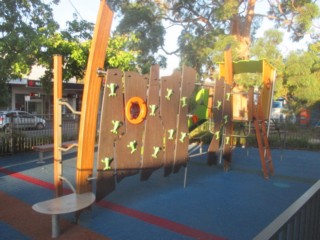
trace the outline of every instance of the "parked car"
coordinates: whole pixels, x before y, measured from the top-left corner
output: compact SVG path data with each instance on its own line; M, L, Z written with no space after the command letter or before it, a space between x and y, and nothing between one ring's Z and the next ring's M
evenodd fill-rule
M1 111L0 114L0 129L3 130L7 129L11 127L15 129L31 129L31 128L40 130L44 128L45 128L46 123L45 119L35 116L27 112L23 111L15 111L11 110L13 111Z
M283 122L288 121L292 123L294 123L296 122L296 118L295 114L291 111L289 109L284 103L283 101L273 101L272 105L271 114L271 119L272 119L279 122Z

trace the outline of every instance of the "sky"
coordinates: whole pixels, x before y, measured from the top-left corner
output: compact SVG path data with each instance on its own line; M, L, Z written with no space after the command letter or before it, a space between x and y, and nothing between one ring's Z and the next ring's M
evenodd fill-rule
M53 7L55 20L58 22L61 27L65 26L65 22L73 20L73 13L78 12L82 18L88 21L95 23L96 21L98 11L100 3L100 0L61 0L58 6ZM165 49L169 52L175 50L178 35L176 29L168 28L167 31L168 36L165 43L166 48ZM179 58L171 55L172 56L167 56L167 69L160 69L160 75L163 76L170 75L174 69L179 66ZM116 20L117 16L114 15L113 24ZM115 26L115 24L112 25Z
M76 11L83 19L95 23L96 21L100 0L60 0L59 5L53 7L55 19L60 25L61 27L65 26L65 22L73 19L73 15ZM285 32L284 41L281 46L282 52L285 55L292 50L299 49L305 49L307 45L308 38L301 42L297 43L292 43L289 39L289 35ZM165 49L169 52L175 50L177 41L178 34L176 28L167 28L167 33L165 45ZM167 57L167 68L160 71L160 75L170 75L174 69L178 67L179 63L179 58L171 55ZM270 27L270 23L264 22L263 26L258 33L258 36L262 36L264 31ZM266 6L261 5L260 7L256 8L256 12L257 11L266 9ZM113 22L117 21L116 20L116 16L114 16ZM262 3L265 1L259 1ZM112 25L115 26L115 24Z

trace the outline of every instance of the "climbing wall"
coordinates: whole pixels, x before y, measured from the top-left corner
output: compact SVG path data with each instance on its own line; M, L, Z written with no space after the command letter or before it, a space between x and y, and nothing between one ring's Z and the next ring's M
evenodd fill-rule
M223 109L223 124L224 130L223 135L224 133L223 140L223 149L224 169L227 172L230 168L232 157L232 138L233 132L232 111L232 102L231 87L229 84L225 84L225 91Z
M98 148L98 160L97 199L100 200L116 188L116 184L126 177L140 173L141 180L147 180L155 170L164 167L164 175L167 176L173 172L178 172L181 167L186 165L188 158L188 147L189 143L187 122L188 118L188 102L193 91L196 77L195 70L185 67L182 72L176 71L170 76L159 78L159 66L152 66L149 75L141 75L135 72L128 72L122 73L118 70L108 70L104 88L103 102L101 112L99 141Z
M137 124L129 122L130 118L136 118L133 116L127 116L124 121L125 125L125 132L118 141L115 142L115 146L117 179L118 182L122 180L124 177L137 174L141 166L142 137L143 135L145 123L143 122ZM125 108L130 106L129 100L134 97L142 99L145 103L147 95L147 91L148 75L140 75L136 72L126 72L124 75L124 94ZM116 107L119 111L123 111L120 104L117 106L111 106ZM129 111L136 111L133 109ZM136 104L133 101L132 104Z
M99 189L96 194L97 202L106 195L115 189L115 171L116 167L114 145L115 141L119 139L124 133L124 111L120 111L115 107L109 107L112 106L124 106L124 102L122 90L123 86L122 79L123 75L121 71L117 69L110 69L107 73L104 86L104 91L101 110L101 116L99 134L99 140L97 172L97 189Z
M174 161L173 162L175 151L175 146L177 134L177 121L179 106L180 96L181 72L176 71L170 76L161 78L161 95L160 102L161 106L160 109L160 113L162 118L162 122L165 130L164 135L164 139L165 143L164 145L165 149L164 162L164 175L166 176L170 175L173 171L173 167Z
M163 139L163 130L162 122L160 116L160 100L159 93L160 89L159 70L159 65L151 66L149 81L149 87L147 95L148 109L148 113L146 117L145 124L145 132L143 140L143 145L144 145L142 157L142 161L141 174L140 176L141 180L147 180L151 175L153 171L162 167L163 165L164 154Z
M179 171L181 167L186 165L188 158L188 148L189 144L188 133L188 124L186 119L188 112L188 101L191 96L194 89L196 76L195 71L191 68L184 69L182 79L180 91L180 97L178 114L177 119L178 124L177 126L176 145L174 159L174 166L173 170L175 173Z
M224 100L225 84L223 79L218 79L215 81L214 88L214 92L213 111L212 109L213 115L213 136L210 143L208 151L208 156L207 161L208 165L216 165L218 161L218 156L221 140L221 129L223 122L223 112Z

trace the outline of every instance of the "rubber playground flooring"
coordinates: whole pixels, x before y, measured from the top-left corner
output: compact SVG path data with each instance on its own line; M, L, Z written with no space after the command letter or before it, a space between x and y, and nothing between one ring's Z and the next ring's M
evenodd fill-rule
M117 184L116 190L81 214L78 224L74 223L74 214L65 214L60 216L60 224L61 234L58 239L112 239L117 240L134 239L173 240L204 239L227 239L244 240L251 239L255 236L317 181L320 175L320 152L313 152L290 150L281 151L276 149L272 150L272 157L276 174L267 180L262 177L260 160L257 149L252 148L246 149L236 148L233 152L232 170L226 173L221 166L206 166L206 155L190 158L187 168L183 168L177 173L163 178L163 169L156 170L148 181L140 181L139 175L128 177ZM52 154L45 154L45 164L37 164L38 153L27 153L0 157L0 239L20 240L29 239L51 239L51 217L34 212L31 207L35 203L53 198L54 192ZM75 152L63 155L64 176L74 183L75 167Z

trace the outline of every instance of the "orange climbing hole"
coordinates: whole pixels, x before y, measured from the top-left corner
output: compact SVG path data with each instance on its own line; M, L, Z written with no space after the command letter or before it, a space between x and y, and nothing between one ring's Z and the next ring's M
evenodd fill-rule
M128 101L125 108L125 114L128 121L133 124L138 124L142 122L146 117L147 112L147 108L145 102L139 97L133 97L128 100Z

